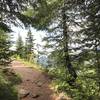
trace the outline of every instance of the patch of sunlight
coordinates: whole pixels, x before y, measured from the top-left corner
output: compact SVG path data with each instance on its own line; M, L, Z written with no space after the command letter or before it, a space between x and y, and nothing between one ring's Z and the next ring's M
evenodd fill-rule
M41 66L38 64L34 62L30 62L23 59L17 58L18 61L22 62L25 66L36 69L41 71L42 70L42 66Z

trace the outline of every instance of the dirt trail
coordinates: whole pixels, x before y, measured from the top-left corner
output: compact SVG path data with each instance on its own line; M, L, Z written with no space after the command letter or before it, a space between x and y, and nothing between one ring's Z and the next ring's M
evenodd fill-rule
M41 72L35 69L32 69L26 66L20 62L18 61L13 61L12 63L12 67L16 73L17 73L21 76L22 80L22 82L18 87L19 92L21 89L22 89L26 91L28 91L28 93L24 96L26 97L23 97L19 100L56 100L54 95L54 91L50 89L50 88L49 86L51 81L50 80L50 79Z

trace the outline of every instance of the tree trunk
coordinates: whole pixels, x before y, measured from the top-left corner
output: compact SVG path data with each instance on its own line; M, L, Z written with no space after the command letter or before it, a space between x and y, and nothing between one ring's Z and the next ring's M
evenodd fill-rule
M95 54L96 58L95 56L96 60L96 64L95 64L97 68L96 68L98 80L98 85L99 89L98 92L99 94L98 95L100 96L100 63L99 52L97 48L98 40L96 38L95 43Z
M66 5L65 1L67 0L64 0L64 5L62 9L62 21L63 31L64 43L64 47L65 61L65 66L68 70L70 75L71 75L72 79L68 82L70 82L70 85L74 83L76 78L77 78L77 75L71 63L70 58L68 46L69 37L68 33L68 29L66 21L67 19L66 12L66 8L65 10L66 6Z

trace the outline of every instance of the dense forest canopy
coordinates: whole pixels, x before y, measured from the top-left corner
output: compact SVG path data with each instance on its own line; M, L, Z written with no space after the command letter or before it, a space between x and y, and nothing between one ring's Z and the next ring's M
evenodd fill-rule
M22 21L21 22L25 24L23 25L29 25L27 24L31 23L32 18L24 15L23 13L29 6L34 4L34 0L33 1L31 0L0 0L0 13L1 11L0 16L0 27L1 29L10 31L11 26L10 28L9 26L10 24L14 24L16 26L20 25L20 22L18 21Z

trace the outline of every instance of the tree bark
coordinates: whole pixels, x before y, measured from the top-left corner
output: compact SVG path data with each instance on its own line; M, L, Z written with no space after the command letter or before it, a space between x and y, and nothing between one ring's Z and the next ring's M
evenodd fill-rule
M68 31L68 27L66 21L67 20L66 9L65 10L66 6L66 0L64 0L64 4L62 10L62 22L63 30L64 44L64 52L65 56L64 54L65 58L65 66L67 70L68 68L69 73L71 76L72 77L70 81L68 81L70 84L71 85L74 83L77 77L77 75L74 68L73 67L71 63L69 52L69 51L68 47L69 49L68 44L69 38Z

